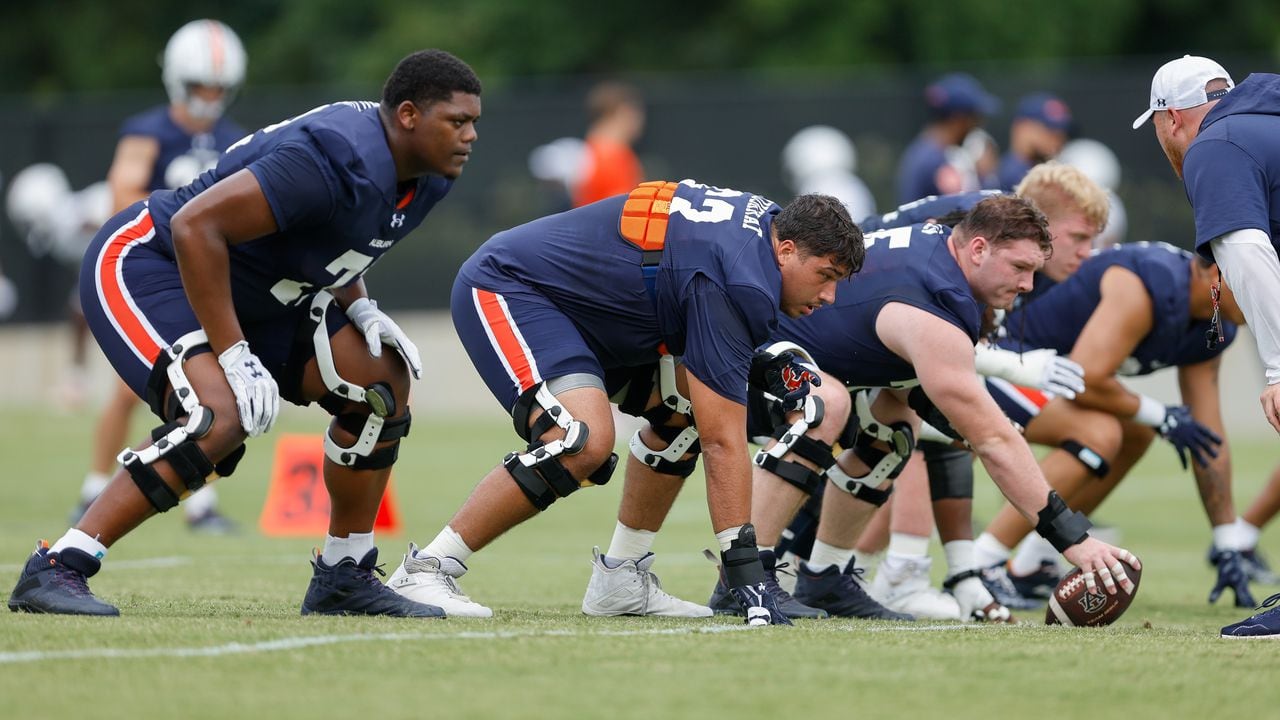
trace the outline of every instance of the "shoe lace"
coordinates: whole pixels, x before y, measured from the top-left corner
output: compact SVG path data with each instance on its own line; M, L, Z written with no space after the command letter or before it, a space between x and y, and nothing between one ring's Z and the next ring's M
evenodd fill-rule
M792 599L792 596L778 583L776 571L780 569L789 567L791 563L781 563L776 565L773 570L766 569L764 585L769 592L774 595L779 605L783 604Z
M1280 602L1280 592L1269 597L1260 605L1255 609L1261 610L1275 606Z
M982 576L984 583L1002 593L1010 595L1019 595L1007 573L1001 567L997 566L983 571Z
M82 597L92 597L92 593L88 587L86 578L83 574L64 565L59 564L55 567L51 584L64 590L75 596Z

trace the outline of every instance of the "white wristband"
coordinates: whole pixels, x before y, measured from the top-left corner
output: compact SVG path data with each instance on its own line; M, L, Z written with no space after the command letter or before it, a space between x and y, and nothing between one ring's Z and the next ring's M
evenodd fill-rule
M1148 396L1139 395L1140 405L1138 410L1133 417L1134 420L1142 424L1152 427L1158 427L1163 424L1165 418L1167 413L1167 409L1165 404Z

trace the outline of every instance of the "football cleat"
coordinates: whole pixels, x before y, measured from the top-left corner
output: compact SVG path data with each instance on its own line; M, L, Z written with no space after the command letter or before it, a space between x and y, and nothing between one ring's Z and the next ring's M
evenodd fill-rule
M774 599L778 608L788 619L819 619L828 617L827 611L811 607L801 602L780 586L777 575L779 570L789 567L786 563L778 564L772 551L760 551L760 559L765 572L765 580L762 584ZM707 605L717 614L744 615L745 611L738 598L724 584L723 579L719 579Z
M313 576L301 606L301 615L382 615L398 617L445 617L445 611L440 607L413 601L392 591L375 576L385 574L377 564L378 548L372 548L358 563L349 556L330 566L313 550Z
M1009 579L1015 590L1024 598L1046 600L1050 597L1062 578L1062 574L1057 563L1049 560L1044 560L1036 571L1026 575L1018 575L1012 572L1006 571Z
M1250 581L1265 585L1280 585L1280 576L1272 570L1265 556L1255 548L1240 551L1242 566ZM1207 560L1211 566L1217 567L1221 552L1216 546L1210 545L1207 555Z
M1280 593L1267 598L1257 609L1263 611L1236 623L1223 627L1221 631L1221 637L1236 639L1280 639Z
M222 514L215 508L210 508L204 512L194 517L188 517L186 521L188 529L194 533L213 535L228 535L235 534L238 530L238 526L233 520Z
M931 586L929 579L930 557L905 557L889 555L880 565L870 588L870 593L889 609L923 618L939 620L961 620L959 603L953 596L945 594Z
M9 610L36 613L104 616L119 616L119 610L114 606L98 600L88 588L87 579L99 571L101 564L99 560L80 549L71 547L57 553L50 552L47 543L41 541L26 563L8 602Z
M744 611L747 626L781 625L792 626L792 622L779 606L777 597L770 590L767 583L763 582L753 585L746 585L729 588L729 593Z
M621 561L614 567L610 567L606 558L596 546L593 550L592 574L582 604L582 613L591 616L618 616L622 615L680 617L710 617L713 613L710 608L677 598L664 591L658 578L651 570L656 556L650 552L638 560L630 559Z
M1031 598L1023 597L1014 586L1008 574L1004 563L998 563L980 570L980 577L983 584L997 602L1012 610L1027 610L1039 607L1039 602Z
M408 551L399 567L394 571L387 584L394 592L413 601L442 608L449 617L492 618L493 610L470 599L460 588L456 580L468 571L464 563L452 557L438 557L427 555L418 549L415 544L409 542Z
M864 572L863 568L855 568L855 561L851 560L842 573L834 563L820 572L814 572L806 562L799 569L796 585L796 599L805 605L825 611L836 617L899 621L911 621L915 619L912 615L891 610L883 606L868 594L861 577Z

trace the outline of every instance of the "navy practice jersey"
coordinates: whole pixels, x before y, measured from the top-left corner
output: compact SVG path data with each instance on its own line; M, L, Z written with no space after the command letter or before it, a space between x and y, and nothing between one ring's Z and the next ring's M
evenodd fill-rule
M931 222L937 222L950 216L965 214L984 199L1005 194L996 190L978 191L945 195L929 195L902 205L890 212L865 218L857 223L864 233Z
M1211 240L1237 230L1256 229L1268 234L1274 246L1280 254L1280 147L1276 141L1280 134L1280 75L1255 73L1231 90L1202 120L1199 134L1187 150L1183 166L1185 189L1193 207L1196 227L1196 250L1212 261Z
M146 189L149 193L161 189L174 189L188 184L199 175L215 166L224 150L246 135L243 129L226 117L220 118L208 132L191 134L174 122L170 114L170 107L166 105L154 108L129 118L122 125L120 137L138 136L154 139L158 144L158 151Z
M936 174L939 168L946 164L947 160L944 148L931 138L922 134L915 139L904 151L899 164L897 181L898 201L903 204L919 198L938 194L939 190L936 184Z
M914 367L883 344L875 331L878 314L887 303L896 302L916 306L957 326L976 344L980 329L983 307L975 298L948 246L949 229L935 224L922 224L878 232L865 236L866 258L861 271L839 286L835 303L800 318L782 318L776 340L793 341L811 353L820 368L853 387L909 387L918 384Z
M606 370L656 362L660 343L672 354L681 355L688 370L722 396L745 404L747 371L754 348L768 341L776 327L781 296L781 278L771 242L771 223L780 208L766 198L748 193L711 187L682 180L671 202L665 245L656 280L656 307L643 282L640 247L622 236L619 225L625 196L619 196L543 218L493 236L462 267L458 279L473 287L500 293L532 288L549 299L573 321Z
M297 117L264 128L232 145L215 167L180 189L153 192L149 204L156 234L149 246L173 256L169 222L175 212L185 203L220 180L245 168L254 175L268 201L278 229L275 233L230 247L232 288L237 315L246 320L274 317L285 307L307 301L320 288L346 286L361 277L373 262L416 227L451 187L452 181L436 176L424 176L411 183L397 184L395 165L381 124L377 102L351 101L322 106Z
M1032 168L1033 164L1009 150L1001 159L998 169L998 181L1000 189L1011 193L1013 188L1017 186Z
M1221 354L1234 338L1237 330L1235 324L1223 320L1222 325L1225 341L1211 349L1206 346L1206 334L1211 324L1206 320L1192 320L1189 309L1192 254L1169 244L1140 242L1120 245L1098 251L1081 265L1076 273L1047 292L1035 302L1010 312L1004 324L1007 335L999 344L1010 349L1052 348L1064 355L1070 353L1085 325L1094 312L1101 298L1100 286L1103 274L1113 266L1121 266L1135 273L1141 280L1152 300L1154 325L1116 372L1120 375L1145 375L1164 367L1188 365L1206 361Z

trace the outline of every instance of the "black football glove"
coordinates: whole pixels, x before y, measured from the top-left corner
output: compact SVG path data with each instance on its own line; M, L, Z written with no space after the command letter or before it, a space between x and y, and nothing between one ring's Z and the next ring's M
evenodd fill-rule
M1205 426L1196 421L1186 405L1166 406L1166 414L1162 423L1156 428L1157 432L1174 446L1184 469L1188 467L1187 454L1201 467L1207 467L1209 459L1216 458L1218 454L1217 448L1222 443L1222 438Z
M806 351L793 343L779 342L759 351L753 356L748 378L749 384L770 398L781 403L784 413L800 409L812 386L821 386L821 381L816 364Z

